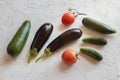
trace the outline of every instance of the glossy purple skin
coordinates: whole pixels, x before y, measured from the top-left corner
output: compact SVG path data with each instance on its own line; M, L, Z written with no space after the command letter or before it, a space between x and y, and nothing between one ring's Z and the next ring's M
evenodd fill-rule
M53 25L50 23L46 23L44 24L40 27L36 33L31 46L31 49L36 48L37 50L37 52L39 52L45 43L46 43L50 36L53 30Z
M47 47L49 49L50 49L51 52L55 51L59 48L68 43L74 40L76 40L80 38L82 34L82 31L81 30L77 28L73 28L73 29L68 30L63 33L60 35L50 43Z

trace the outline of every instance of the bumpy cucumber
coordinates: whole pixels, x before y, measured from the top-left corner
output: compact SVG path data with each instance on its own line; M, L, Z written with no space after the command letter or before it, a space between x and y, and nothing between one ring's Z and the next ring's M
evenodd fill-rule
M106 45L107 44L107 40L103 38L93 37L85 37L87 38L83 38L82 41L86 43L89 43L99 45Z
M82 23L84 26L92 30L105 34L109 34L116 33L116 30L115 30L109 26L103 23L93 19L89 18L85 17L87 18L83 18Z
M86 48L80 48L80 51L83 53L88 55L98 61L101 61L103 58L103 56L98 52L92 49Z
M30 21L26 20L21 26L16 33L8 45L7 50L8 54L12 56L13 57L18 56L22 50L27 40L29 33L31 25Z

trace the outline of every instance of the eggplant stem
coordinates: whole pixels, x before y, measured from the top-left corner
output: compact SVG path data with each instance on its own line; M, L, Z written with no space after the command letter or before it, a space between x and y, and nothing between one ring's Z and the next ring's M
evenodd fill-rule
M37 55L38 53L36 48L34 48L30 50L30 55L28 61L29 64L30 62L30 61L34 59Z
M47 57L51 55L52 53L49 48L46 48L43 54L39 57L38 58L36 61L37 62L41 59Z

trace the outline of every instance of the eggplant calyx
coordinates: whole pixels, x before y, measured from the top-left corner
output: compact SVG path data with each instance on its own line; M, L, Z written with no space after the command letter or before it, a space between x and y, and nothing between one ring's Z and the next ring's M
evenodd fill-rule
M36 61L37 62L41 59L47 57L51 55L52 53L49 48L46 48L44 52Z
M34 48L30 50L30 55L28 61L29 64L30 62L30 61L34 59L37 55L38 53L36 48Z

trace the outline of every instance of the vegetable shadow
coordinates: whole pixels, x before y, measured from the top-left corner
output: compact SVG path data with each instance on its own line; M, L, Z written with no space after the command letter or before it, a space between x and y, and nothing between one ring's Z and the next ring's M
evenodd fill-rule
M4 55L0 65L3 66L5 66L10 64L17 58L12 58L11 56L6 54L7 55Z
M66 31L64 30L69 29L69 26L66 26L61 23L60 25L59 23L58 30L62 31Z
M86 60L95 65L96 65L100 62L87 55L81 52L79 52L79 54L80 56L85 58Z
M65 63L61 60L59 64L58 65L60 71L62 72L66 72L74 65L69 65Z
M83 41L80 45L80 47L88 47L96 49L101 50L106 46L104 45L97 45L89 43L85 43Z
M83 35L86 35L90 37L90 36L95 37L99 37L106 38L107 39L115 37L114 36L114 34L103 34L99 32L86 28L84 25L80 25L82 26L79 26L83 33Z

